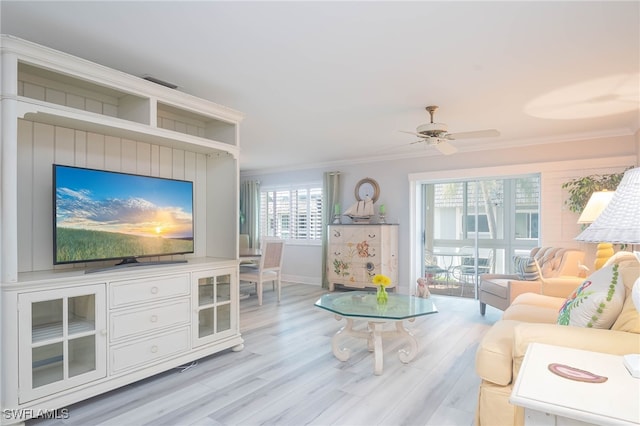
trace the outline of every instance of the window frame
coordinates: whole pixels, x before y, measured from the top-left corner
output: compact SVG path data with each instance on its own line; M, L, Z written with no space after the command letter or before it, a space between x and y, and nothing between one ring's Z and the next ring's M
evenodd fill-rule
M260 238L276 237L281 238L289 244L304 245L322 245L323 195L322 182L301 183L290 185L264 186L260 190ZM288 206L284 208L278 207L278 198L282 202L283 197L288 199ZM286 232L282 226L286 216L288 223L288 228ZM264 204L272 201L272 206ZM304 213L304 217L299 216Z

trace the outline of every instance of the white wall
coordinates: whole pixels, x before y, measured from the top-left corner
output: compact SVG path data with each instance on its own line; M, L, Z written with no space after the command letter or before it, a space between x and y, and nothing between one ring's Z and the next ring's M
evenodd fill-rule
M332 170L341 171L341 191L340 204L345 208L355 201L354 192L355 183L366 176L374 179L380 184L380 198L376 204L385 204L387 209L387 222L400 224L399 237L400 290L406 293L415 280L411 271L410 246L410 193L409 176L423 173L431 175L468 176L472 173L480 173L488 168L497 173L502 171L527 173L542 172L542 204L541 225L542 245L578 246L588 252L591 260L596 249L593 245L576 243L573 239L580 231L577 221L577 214L568 211L564 205L566 191L561 190L562 183L576 177L597 173L619 172L627 166L640 164L640 132L633 136L590 140L512 148L496 151L482 151L456 154L449 156L435 155L396 160L336 165L330 167L295 170L271 171L263 173L241 173L241 180L256 179L263 185L274 185L280 183L322 181L322 172ZM321 246L295 246L287 246L283 267L283 279L319 285L321 281Z

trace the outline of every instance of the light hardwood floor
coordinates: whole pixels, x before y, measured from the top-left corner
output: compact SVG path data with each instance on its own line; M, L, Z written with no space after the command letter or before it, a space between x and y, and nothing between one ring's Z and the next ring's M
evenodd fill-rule
M277 304L270 286L265 287L263 306L258 306L256 296L241 301L241 331L246 344L242 352L227 351L199 360L197 364L183 372L175 369L68 407L69 418L64 420L31 420L27 425L274 425L473 425L479 379L474 373L474 358L479 339L502 313L488 307L486 317L479 316L478 301L433 295L439 313L419 318L408 326L419 342L419 353L410 364L401 364L396 351L403 345L400 339L384 340L384 373L380 376L373 375L373 359L362 339L349 342L352 354L348 361L340 362L331 353L331 338L345 321L338 322L331 313L314 307L313 303L325 291L314 286L295 284L284 284L281 303Z

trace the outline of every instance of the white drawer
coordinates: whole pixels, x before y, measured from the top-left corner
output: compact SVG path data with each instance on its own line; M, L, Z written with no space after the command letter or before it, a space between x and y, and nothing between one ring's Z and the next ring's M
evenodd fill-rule
M358 225L348 225L339 227L332 226L330 229L329 236L330 241L334 243L355 243L363 241L378 242L382 240L382 230L380 226L376 225L372 226Z
M183 299L167 304L138 308L135 310L131 310L110 314L110 340L114 341L128 336L160 329L175 325L184 324L190 322L190 299Z
M111 307L118 307L136 303L145 302L183 295L190 294L189 274L176 274L167 276L157 276L125 281L115 281L110 283L110 303Z
M113 347L110 351L110 358L111 372L115 373L164 358L169 356L188 351L190 348L189 340L190 332L188 326L165 334Z

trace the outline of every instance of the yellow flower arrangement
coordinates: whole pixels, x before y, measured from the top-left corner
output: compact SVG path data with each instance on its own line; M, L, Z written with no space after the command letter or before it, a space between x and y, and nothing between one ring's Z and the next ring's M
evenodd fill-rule
M378 305L383 305L387 303L388 299L388 296L385 288L391 284L391 279L383 274L376 274L372 279L372 283L377 286L377 292L376 297Z
M377 274L372 278L372 283L378 286L388 287L391 283L391 279L385 275L381 274Z

